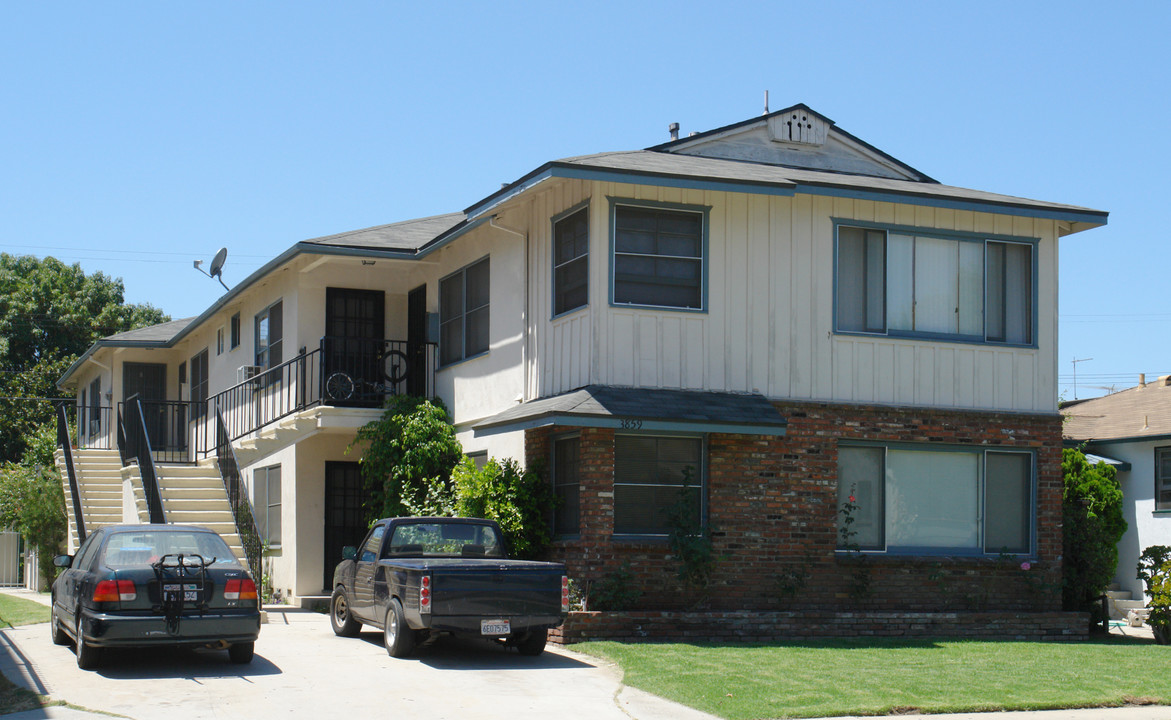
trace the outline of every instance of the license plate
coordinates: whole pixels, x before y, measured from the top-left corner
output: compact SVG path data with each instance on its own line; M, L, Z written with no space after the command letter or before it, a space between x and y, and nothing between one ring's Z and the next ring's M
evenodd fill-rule
M481 634L487 636L499 636L511 634L510 623L510 619L486 619L481 621Z
M176 583L163 584L163 590L165 599L170 602L178 601L181 591L183 602L198 602L201 587L197 584L182 584L182 590L180 584Z

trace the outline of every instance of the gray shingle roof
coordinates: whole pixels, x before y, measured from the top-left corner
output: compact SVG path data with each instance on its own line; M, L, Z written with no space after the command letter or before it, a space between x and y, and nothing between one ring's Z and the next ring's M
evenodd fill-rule
M183 319L175 320L146 327L115 334L104 338L100 341L104 344L114 346L125 344L158 343L165 343L169 341L187 327L196 318L191 317Z
M1062 409L1062 414L1066 416L1063 431L1064 437L1076 440L1092 440L1096 441L1130 439L1171 435L1171 387L1165 379L1101 397L1077 402Z
M694 425L697 431L752 432L752 427L780 434L788 423L763 395L755 394L590 385L567 393L526 402L482 421L475 426L477 433L487 430L502 430L557 424L574 425L576 419L586 425L598 425L600 421L641 420Z
M415 251L430 241L464 221L467 217L461 212L457 212L405 221L341 233L305 241L302 244L366 249Z

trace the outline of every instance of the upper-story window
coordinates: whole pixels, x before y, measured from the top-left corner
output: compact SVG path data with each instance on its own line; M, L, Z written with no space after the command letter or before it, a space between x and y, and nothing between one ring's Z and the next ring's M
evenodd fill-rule
M582 208L553 221L553 291L554 315L559 315L584 306L588 303L588 208Z
M209 351L205 348L190 359L190 378L191 382L190 397L192 404L192 418L202 418L205 411L209 385Z
M640 203L612 200L613 214L612 255L611 259L612 279L611 299L613 304L691 310L705 310L706 246L706 217L708 209L703 207Z
M1034 243L1026 241L995 240L914 230L861 227L843 224L837 227L836 281L836 330L843 331L1028 345L1034 344Z
M440 359L442 366L489 351L489 321L490 269L489 258L484 258L440 280Z
M240 313L238 312L231 316L229 326L229 334L230 342L229 349L233 350L240 345L241 339L241 324Z
M281 364L282 360L283 328L283 308L282 301L278 301L255 316L255 364L265 370Z

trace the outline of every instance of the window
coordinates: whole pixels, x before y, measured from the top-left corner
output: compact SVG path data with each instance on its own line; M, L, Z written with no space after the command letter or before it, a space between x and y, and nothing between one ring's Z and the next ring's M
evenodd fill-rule
M1033 455L1027 452L922 449L911 446L865 447L840 446L838 468L838 506L854 505L848 537L843 537L844 517L838 513L839 549L862 549L907 554L1026 554L1031 552L1033 520Z
M553 289L554 315L559 315L586 305L588 300L588 208L583 208L553 222Z
M241 339L241 330L240 313L237 312L230 317L229 330L230 349L234 349L240 345Z
M275 465L255 470L253 476L253 498L254 510L261 535L272 547L281 546L281 466Z
M202 418L205 412L209 383L209 355L206 348L191 358L190 363L190 373L191 381L190 400L192 404L191 414L193 419Z
M579 533L580 443L580 436L557 438L553 440L552 480L555 500L553 523L554 536L575 535Z
M684 493L690 494L697 521L702 520L702 439L695 437L661 437L638 435L617 435L615 439L614 534L666 535L669 530L669 513L680 504Z
M89 404L88 433L91 438L97 435L101 432L102 419L101 416L101 386L100 375L89 384Z
M440 285L440 358L442 366L489 351L489 308L490 272L489 259L485 258L441 280Z
M1155 510L1171 510L1171 447L1155 449Z
M377 525L373 529L363 544L361 553L359 559L360 562L373 562L378 559L382 542L386 529L387 525Z
M488 455L487 451L477 451L466 453L466 456L473 461L474 466L477 470L481 470L487 465L488 459Z
M702 310L704 306L705 251L706 247L705 218L707 210L688 210L614 204L612 304Z
M836 282L836 329L840 331L940 337L1028 345L1033 343L1033 243L996 241L975 237L946 237L930 234L839 225L837 231Z
M217 356L222 355L224 351L225 343L225 328L221 327L217 329L216 352Z
M281 364L282 360L282 302L278 301L258 314L255 318L255 337L256 343L255 364L266 370Z

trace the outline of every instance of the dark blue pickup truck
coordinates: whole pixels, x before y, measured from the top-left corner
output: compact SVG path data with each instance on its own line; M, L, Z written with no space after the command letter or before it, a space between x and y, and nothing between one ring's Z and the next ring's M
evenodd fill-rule
M562 624L569 606L568 580L563 564L508 559L500 530L494 521L466 518L411 517L382 519L373 526L359 548L345 547L342 562L335 568L330 611L332 629L338 636L355 637L363 624L383 628L386 649L393 658L408 655L418 643L441 633L495 639L527 655L538 655L544 650L548 629Z

